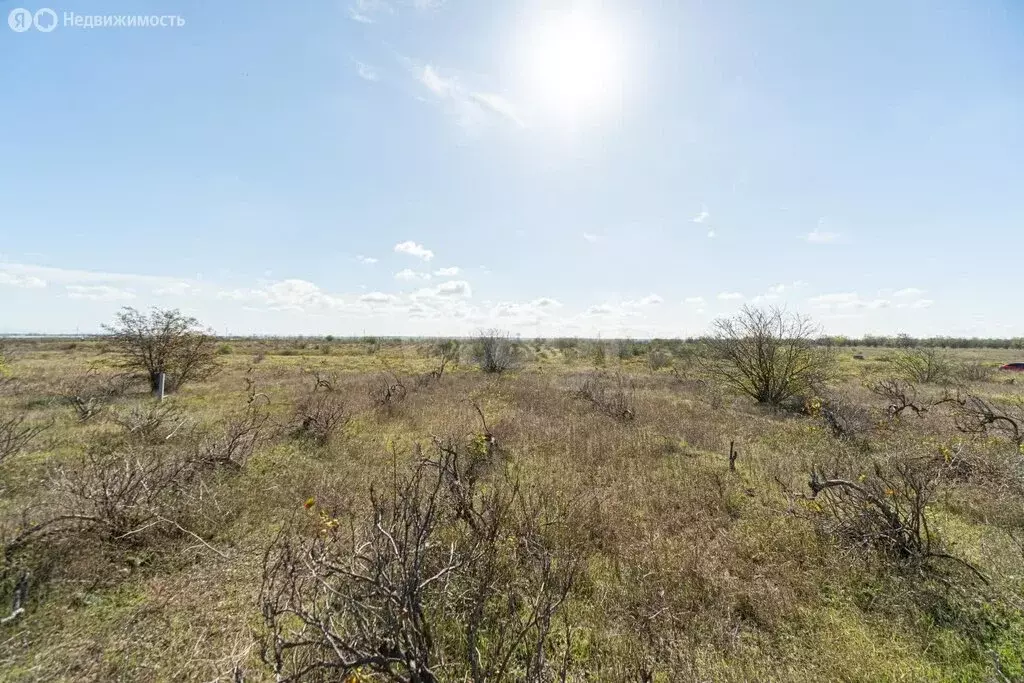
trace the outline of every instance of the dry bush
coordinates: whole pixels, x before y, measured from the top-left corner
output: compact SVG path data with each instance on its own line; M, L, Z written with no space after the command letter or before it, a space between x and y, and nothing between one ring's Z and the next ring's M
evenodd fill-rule
M111 411L108 415L108 420L122 428L130 440L142 443L161 443L182 432L188 422L188 418L176 403L168 401L163 402L149 402L119 411Z
M905 410L910 409L919 417L923 417L931 405L919 397L917 389L914 384L898 378L886 378L868 386L871 392L885 399L888 403L887 412L890 417L900 417Z
M841 395L833 394L812 407L829 429L831 434L837 439L864 443L865 436L873 429L874 425L870 411L865 407Z
M952 381L956 373L956 363L950 354L938 348L930 347L901 349L891 354L887 359L893 368L895 374L906 381L918 383L948 383Z
M496 329L481 332L473 346L473 359L484 372L498 374L515 369L521 364L522 351L517 342L511 338L510 334Z
M651 371L657 371L672 365L672 355L662 350L652 349L647 354L647 365Z
M818 521L825 530L845 544L860 550L873 550L881 557L899 566L926 568L930 561L937 559L953 560L967 567L985 581L984 576L973 566L944 552L942 544L929 527L929 506L934 499L942 470L933 459L896 456L884 461L875 460L870 471L853 476L826 475L816 468L812 471L809 485Z
M566 676L568 646L557 649L555 618L575 586L579 564L574 554L560 547L557 532L566 519L550 517L546 501L526 494L510 475L482 487L468 470L471 459L451 444L436 444L436 454L416 464L408 476L393 475L385 487L371 489L368 517L345 524L323 509L305 534L284 534L266 553L261 594L262 611L267 629L262 654L280 681L339 680L368 675L381 680L427 683L444 680L501 681L507 680L542 681Z
M962 382L983 382L992 381L994 374L994 368L989 364L977 361L962 362L956 369L955 377Z
M51 426L49 423L27 423L25 415L2 414L0 418L0 464L10 457L21 451L36 437Z
M957 428L962 432L973 434L986 434L994 432L1003 436L1019 446L1024 445L1024 397L1018 396L1008 400L988 400L973 394L969 394L965 397L954 401L954 417Z
M390 413L407 398L408 392L404 383L395 373L388 371L379 373L372 381L368 393L372 404L378 408Z
M219 365L216 359L215 338L201 329L197 320L176 310L153 309L148 315L130 307L125 307L118 314L114 324L103 327L110 336L108 350L121 355L120 365L128 370L145 373L152 391L158 390L160 373L165 373L165 392L170 393L178 390L188 382L206 379L218 371Z
M251 399L244 410L228 418L224 426L219 432L209 436L199 443L196 453L198 461L207 466L221 466L239 470L244 468L256 448L270 437L271 428L270 417L263 403Z
M291 432L295 437L309 439L319 445L326 445L337 431L347 424L351 416L344 399L338 391L330 390L314 390L300 400L296 405Z
M80 421L86 421L96 416L113 400L125 394L131 387L135 379L131 374L125 373L103 376L95 368L65 379L60 385L59 394L64 401L73 407Z
M808 318L776 308L766 310L745 306L737 317L715 320L713 336L702 340L697 361L705 373L729 387L765 404L780 405L798 394L809 394L834 376L835 358L830 348L816 346L819 331Z
M590 373L579 379L574 392L577 397L589 401L604 413L616 419L629 422L635 418L635 386L631 378L622 373L615 373L611 375L600 373Z

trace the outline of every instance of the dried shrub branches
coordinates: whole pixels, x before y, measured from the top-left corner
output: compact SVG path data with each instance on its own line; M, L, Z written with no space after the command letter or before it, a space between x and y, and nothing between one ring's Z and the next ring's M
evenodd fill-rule
M260 604L268 631L262 655L282 681L340 679L359 673L374 674L385 680L430 683L441 680L542 680L557 674L559 658L551 656L553 617L561 610L575 584L579 563L557 543L557 520L548 518L543 501L525 493L510 476L480 488L459 447L437 443L435 455L416 464L411 472L371 491L368 518L345 525L323 509L306 535L287 533L276 541L266 554Z

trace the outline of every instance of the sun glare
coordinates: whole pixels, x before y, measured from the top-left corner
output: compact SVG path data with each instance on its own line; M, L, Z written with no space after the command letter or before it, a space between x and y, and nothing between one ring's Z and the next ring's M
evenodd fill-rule
M537 30L528 47L528 86L539 109L574 122L593 116L606 107L620 93L622 51L619 37L612 26L607 26L594 17L577 12L570 12L547 22Z

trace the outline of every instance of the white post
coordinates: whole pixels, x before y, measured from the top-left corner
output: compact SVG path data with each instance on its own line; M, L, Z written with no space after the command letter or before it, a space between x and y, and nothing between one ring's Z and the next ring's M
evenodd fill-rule
M165 394L165 379L166 377L164 372L160 372L158 375L158 385L157 396L158 400L163 401Z

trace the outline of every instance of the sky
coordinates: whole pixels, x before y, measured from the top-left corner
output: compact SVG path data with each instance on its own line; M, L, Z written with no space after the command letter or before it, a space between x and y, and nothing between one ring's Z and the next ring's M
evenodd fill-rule
M813 317L828 333L1023 337L1021 236L1024 231L1024 4L1011 0L869 0L865 2L638 0L312 0L302 3L114 0L0 0L0 144L0 333L97 332L122 306L179 308L221 334L464 335L495 327L525 336L682 337L704 333L716 317L734 315L743 305L778 306ZM166 18L151 27L118 20L139 15ZM18 24L25 8L42 24Z

